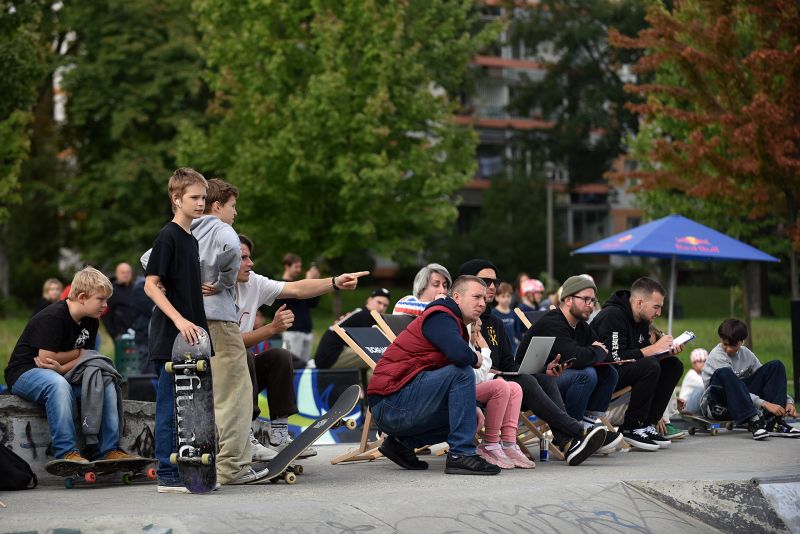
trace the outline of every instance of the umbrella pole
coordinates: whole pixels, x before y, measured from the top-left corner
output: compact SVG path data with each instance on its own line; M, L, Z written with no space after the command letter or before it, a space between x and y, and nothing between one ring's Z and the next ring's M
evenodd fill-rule
M672 328L674 304L674 298L677 274L676 267L676 257L674 254L671 259L671 268L669 292L669 300L668 323L668 327L667 331L668 335L672 336Z

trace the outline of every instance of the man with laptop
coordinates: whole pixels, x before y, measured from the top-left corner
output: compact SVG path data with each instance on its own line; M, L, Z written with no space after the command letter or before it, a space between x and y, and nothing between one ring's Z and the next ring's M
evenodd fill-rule
M554 378L563 370L559 360L544 364L551 347L539 344L537 339L535 353L527 364L530 373L522 372L512 353L510 341L500 318L490 313L488 307L494 300L499 282L496 267L488 260L474 259L463 263L458 274L477 276L487 285L486 296L487 309L481 314L481 333L489 348L492 361L492 370L505 379L519 384L523 392L522 406L524 410L530 410L549 425L554 434L554 444L563 450L568 465L578 465L595 452L606 442L606 430L600 427L593 428L586 432L580 422L572 418L567 414Z
M547 349L546 362L560 361L567 368L554 379L565 404L567 413L587 430L595 427L597 419L606 412L617 383L617 372L613 365L608 365L608 350L599 340L587 321L596 303L596 286L590 277L581 275L568 278L562 286L559 307L548 312L535 323L522 338L517 354L518 360L524 357L523 366L531 356L530 348L539 348L533 352L541 357L541 351ZM622 442L623 437L618 432L609 432L599 452L613 452Z

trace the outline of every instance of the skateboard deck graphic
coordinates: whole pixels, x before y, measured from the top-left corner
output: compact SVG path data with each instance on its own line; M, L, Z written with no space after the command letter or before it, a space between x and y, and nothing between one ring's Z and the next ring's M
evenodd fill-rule
M268 476L264 479L274 483L281 479L290 484L296 483L296 475L301 474L303 470L301 465L291 465L304 451L329 430L343 424L349 428L355 428L355 420L342 421L353 410L358 403L361 395L361 388L357 385L351 385L341 394L329 411L319 417L285 448L276 456L268 462L269 472Z
M103 460L87 463L80 463L67 460L54 460L45 464L45 469L48 473L65 478L65 487L72 488L79 483L94 484L100 478L118 473L122 473L122 482L127 485L132 484L135 480L144 478L152 480L156 479L156 473L154 468L148 466L154 463L156 459L148 458L134 458L125 460Z
M172 350L172 361L166 364L165 369L174 375L175 408L177 435L177 451L171 454L170 461L176 464L182 480L186 487L193 493L206 493L212 491L216 484L216 469L215 464L216 450L214 406L210 360L211 348L209 334L203 330L196 345L188 344L180 333L176 338Z
M681 417L691 424L690 425L687 430L690 435L694 435L697 431L707 433L713 436L718 434L719 430L723 428L731 431L735 426L735 422L731 420L712 420L695 414L685 413L681 413Z

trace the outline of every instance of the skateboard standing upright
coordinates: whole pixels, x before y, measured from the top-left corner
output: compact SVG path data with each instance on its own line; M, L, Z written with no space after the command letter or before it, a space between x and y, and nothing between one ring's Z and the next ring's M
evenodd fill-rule
M99 460L94 462L84 463L58 459L47 463L44 468L48 473L65 478L65 486L70 489L79 483L92 484L97 482L99 478L117 473L122 473L122 482L127 485L132 484L135 480L144 478L152 480L156 479L156 473L154 468L148 466L156 461L152 458L131 458L116 460Z
M699 415L687 413L681 413L681 417L691 423L687 430L690 435L695 435L697 431L707 433L713 436L717 435L720 429L724 428L731 431L735 426L735 422L731 420L720 421L708 419Z
M193 345L186 342L181 333L176 337L172 350L172 360L166 364L165 370L173 374L174 380L176 427L177 431L177 451L171 454L170 461L176 464L182 480L186 487L193 493L208 493L216 487L216 470L215 463L216 451L214 406L210 360L211 350L210 338L207 332L203 329L198 342Z
M356 420L343 420L357 405L361 395L361 388L357 385L350 385L339 397L329 411L318 418L295 439L268 462L269 473L265 480L275 483L279 478L290 484L296 483L296 474L302 473L302 466L291 466L293 462L309 447L329 430L343 424L352 430L356 427Z

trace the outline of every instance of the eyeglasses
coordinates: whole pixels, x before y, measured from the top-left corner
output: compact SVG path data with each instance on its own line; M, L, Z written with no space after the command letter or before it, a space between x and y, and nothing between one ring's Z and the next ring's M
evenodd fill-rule
M584 305L593 305L597 304L598 300L594 297L586 296L580 296L572 295L571 298L582 300L584 303Z
M484 277L480 277L480 278L486 285L488 288L490 285L494 285L496 287L499 285L500 281L499 279L495 278Z

